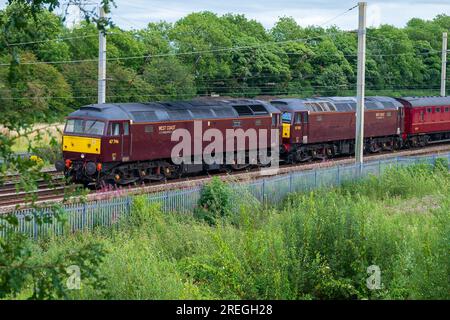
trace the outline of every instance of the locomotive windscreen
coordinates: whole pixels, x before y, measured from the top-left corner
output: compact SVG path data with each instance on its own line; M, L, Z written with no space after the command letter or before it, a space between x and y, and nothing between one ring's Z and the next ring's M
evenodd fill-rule
M72 119L67 120L64 132L67 133L83 134L96 135L103 135L105 126L105 123L102 121L94 120Z

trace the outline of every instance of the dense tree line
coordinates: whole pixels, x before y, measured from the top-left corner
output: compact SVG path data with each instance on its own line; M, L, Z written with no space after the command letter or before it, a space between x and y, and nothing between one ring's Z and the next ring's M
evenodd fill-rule
M328 95L350 95L355 93L357 37L356 32L344 31L337 28L301 27L292 17L281 17L271 30L266 30L261 24L242 15L228 14L220 16L210 12L191 13L175 23L149 23L146 28L138 30L124 30L113 26L107 29L107 101L114 102L184 99L196 96L217 94L224 96L298 95L303 96ZM67 28L60 17L44 9L33 18L24 18L19 26L9 26L10 32L0 34L0 89L2 101L0 111L22 116L30 110L47 115L60 115L81 105L95 102L97 93L97 75L98 29L94 24L84 22L74 28ZM440 56L442 32L450 30L450 16L440 15L430 21L413 18L403 29L387 25L368 30L367 57L367 89L369 94L437 94L440 81ZM0 26L4 28L9 16L21 7L12 5L0 12ZM54 42L47 39L62 39Z

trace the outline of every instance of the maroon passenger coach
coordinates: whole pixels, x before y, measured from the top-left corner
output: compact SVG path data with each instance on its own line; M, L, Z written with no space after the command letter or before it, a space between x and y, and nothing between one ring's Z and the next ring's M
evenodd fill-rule
M415 147L420 146L424 146L430 143L450 141L450 97L406 97L398 99L398 100L403 103L405 111L405 125L404 138L407 142L409 146Z

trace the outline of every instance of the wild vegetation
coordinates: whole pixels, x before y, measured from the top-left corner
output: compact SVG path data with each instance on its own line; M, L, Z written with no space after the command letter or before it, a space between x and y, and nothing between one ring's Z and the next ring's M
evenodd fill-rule
M69 292L69 297L87 299L110 298L121 299L450 299L448 245L450 238L449 220L450 216L450 176L447 163L439 162L436 166L420 165L398 170L391 169L379 179L374 177L358 182L348 183L341 187L291 195L278 207L266 207L260 204L247 192L236 194L217 178L205 188L199 203L202 207L202 215L163 214L158 204L148 204L144 197L138 198L129 217L124 218L115 230L99 229L92 233L81 233L63 238L43 240L39 243L28 243L36 261L48 263L61 252L89 245L101 245L107 249L103 261L99 266L100 290L89 282L82 282L82 289ZM381 272L380 289L370 291L367 286L367 267L377 265Z

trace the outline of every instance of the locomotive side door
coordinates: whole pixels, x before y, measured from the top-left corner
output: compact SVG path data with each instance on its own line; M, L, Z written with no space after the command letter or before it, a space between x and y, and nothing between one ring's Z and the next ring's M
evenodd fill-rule
M301 133L302 137L301 142L303 144L308 144L309 134L309 113L307 112L302 112L302 126Z
M131 152L131 138L130 125L129 121L126 121L122 123L121 130L121 144L122 148L121 152L122 156L122 161L128 161L130 160Z
M302 114L299 112L295 112L293 117L292 130L292 143L297 144L302 143L303 136L302 133L303 129L302 118Z

